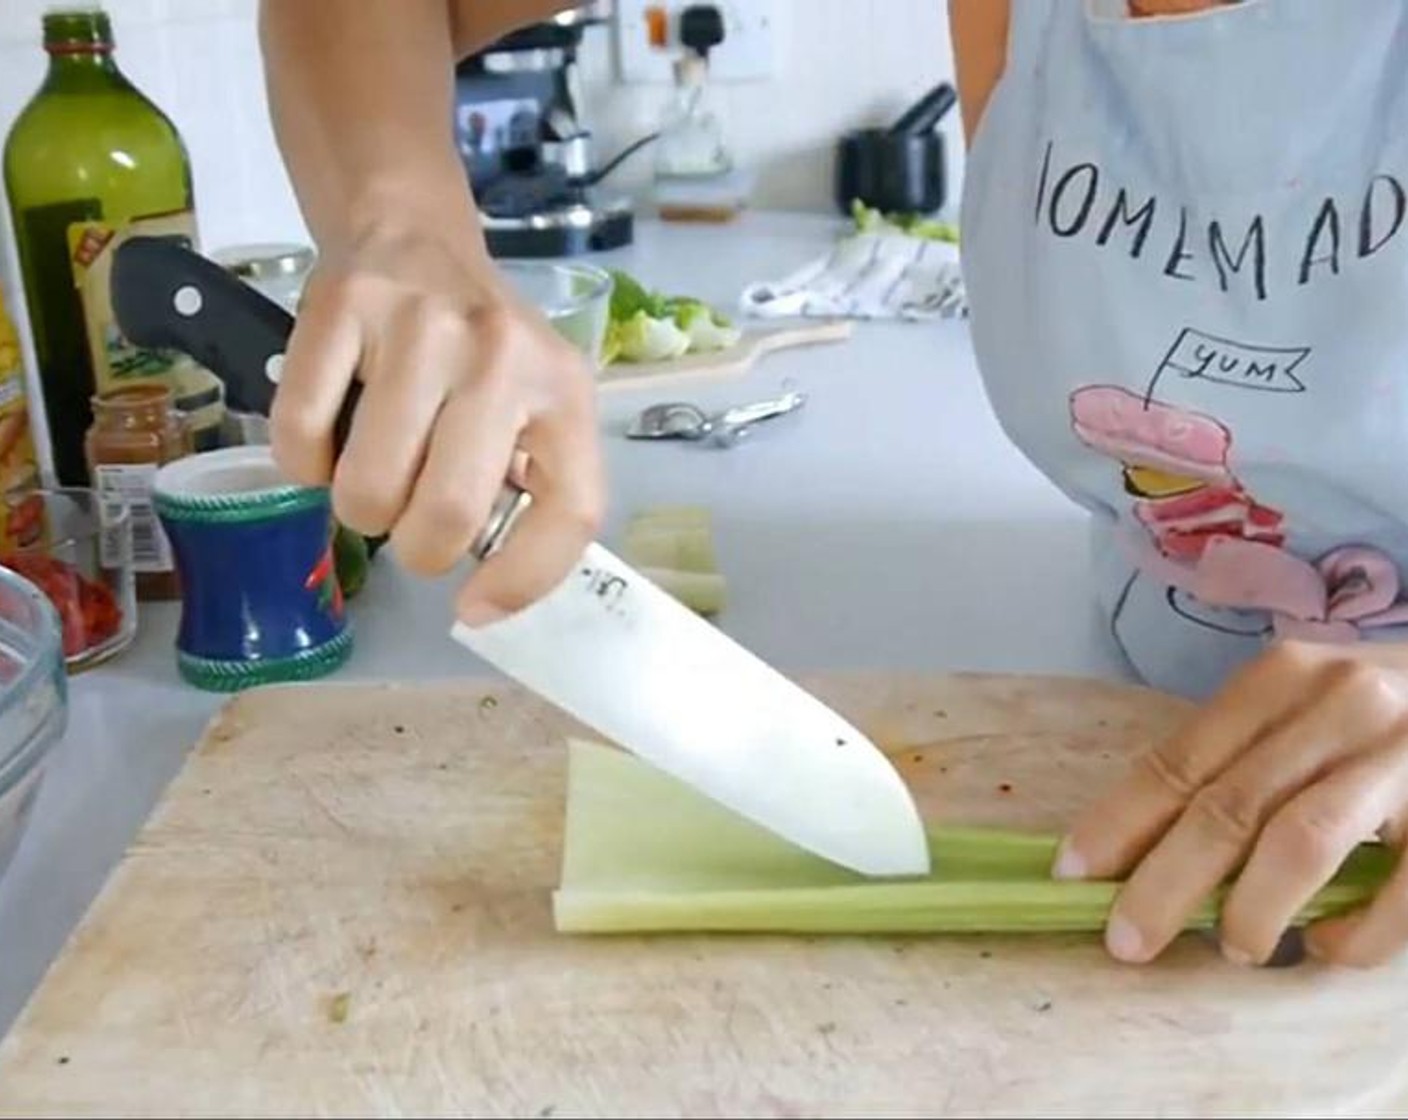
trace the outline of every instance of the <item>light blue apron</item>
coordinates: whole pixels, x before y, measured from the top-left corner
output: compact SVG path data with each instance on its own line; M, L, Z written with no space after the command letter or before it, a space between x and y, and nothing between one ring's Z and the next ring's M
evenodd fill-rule
M1066 494L1092 512L1101 609L1135 672L1152 686L1202 699L1276 635L1338 641L1408 639L1408 450L1408 0L1247 0L1190 17L1132 20L1097 0L1012 0L1009 62L979 125L966 171L961 230L973 341L990 400L1011 440Z

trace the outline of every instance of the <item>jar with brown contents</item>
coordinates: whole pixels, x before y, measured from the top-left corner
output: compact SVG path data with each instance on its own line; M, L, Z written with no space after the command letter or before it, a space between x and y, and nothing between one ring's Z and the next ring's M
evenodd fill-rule
M174 407L172 390L166 384L149 383L107 391L92 399L94 419L86 435L85 448L93 488L123 498L131 511L133 567L139 600L176 600L181 593L170 545L155 512L152 491L155 476L161 465L192 453L192 444L188 425Z

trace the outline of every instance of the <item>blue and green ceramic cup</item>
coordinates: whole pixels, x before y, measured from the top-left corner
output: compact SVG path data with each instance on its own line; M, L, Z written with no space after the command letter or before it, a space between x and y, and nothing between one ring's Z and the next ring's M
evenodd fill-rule
M237 446L192 455L161 467L154 484L155 509L170 540L183 597L177 647L178 668L185 681L208 691L234 692L258 685L316 679L339 669L352 652L353 636L336 570L333 546L335 525L327 489L291 485L281 475L267 446Z

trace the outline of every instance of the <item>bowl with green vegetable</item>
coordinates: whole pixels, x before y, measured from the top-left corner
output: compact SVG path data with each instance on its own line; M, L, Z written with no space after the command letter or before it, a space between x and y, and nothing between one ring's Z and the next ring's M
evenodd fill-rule
M741 332L722 312L698 298L653 290L622 269L606 270L580 262L507 261L498 261L499 267L521 298L541 311L563 337L582 351L599 371L615 365L668 361L688 355L725 350L740 342Z
M603 367L615 364L668 361L692 354L725 350L740 342L741 331L718 309L695 297L669 294L651 289L623 270L611 270L612 287L601 361Z
M612 275L592 265L576 262L500 261L497 266L521 298L542 312L556 331L597 365L606 364L602 358L605 347L613 285Z

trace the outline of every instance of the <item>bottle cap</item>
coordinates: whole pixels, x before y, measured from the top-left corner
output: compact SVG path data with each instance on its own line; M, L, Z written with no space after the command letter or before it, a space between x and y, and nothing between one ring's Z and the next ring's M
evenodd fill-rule
M51 4L42 15L44 47L50 54L78 53L102 53L112 51L113 39L109 17L100 4L90 3Z

